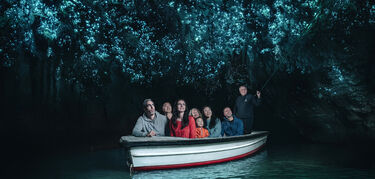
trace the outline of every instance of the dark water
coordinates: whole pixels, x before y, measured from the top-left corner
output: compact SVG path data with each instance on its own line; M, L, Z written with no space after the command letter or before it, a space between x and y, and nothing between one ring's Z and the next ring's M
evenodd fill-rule
M93 152L79 152L67 154L63 152L49 157L37 157L27 163L19 163L13 176L25 176L25 178L75 178L106 179L147 178L375 178L375 164L372 152L365 148L361 149L355 148L351 149L334 146L330 146L311 144L301 145L303 144L283 145L279 144L277 145L269 145L262 151L251 157L231 162L214 165L183 169L167 170L144 172L135 172L131 177L123 159L124 155L124 151L120 149L116 149Z

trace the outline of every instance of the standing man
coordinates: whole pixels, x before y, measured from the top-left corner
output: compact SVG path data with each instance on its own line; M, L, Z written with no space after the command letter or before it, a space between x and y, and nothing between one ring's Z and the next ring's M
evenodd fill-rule
M256 96L251 95L247 93L247 88L244 84L239 87L239 91L241 95L242 96L237 97L234 108L235 115L243 121L244 125L244 130L245 134L248 134L252 132L254 116L253 107L259 105L261 101L260 96L261 95L260 91L256 91Z
M154 102L150 99L145 99L143 103L144 113L143 115L139 117L133 129L132 134L132 135L137 136L145 136L149 137L156 136L164 136L165 134L165 128L167 121L166 117L155 110Z

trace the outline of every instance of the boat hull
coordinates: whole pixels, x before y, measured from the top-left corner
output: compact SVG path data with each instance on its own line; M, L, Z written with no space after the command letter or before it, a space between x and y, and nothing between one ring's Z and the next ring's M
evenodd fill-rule
M145 142L143 146L139 141L137 145L128 147L130 162L134 170L153 170L189 167L219 163L239 159L250 155L261 149L266 144L267 138L267 134L256 136L250 136L254 134L245 135L244 137L239 136L230 138L223 138L218 140L212 139L192 139L188 140L184 139L179 140L171 137L165 137L159 143L157 138L153 139L153 141Z

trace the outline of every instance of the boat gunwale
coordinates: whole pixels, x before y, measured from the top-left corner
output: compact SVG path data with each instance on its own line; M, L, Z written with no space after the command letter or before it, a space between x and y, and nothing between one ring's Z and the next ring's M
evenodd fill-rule
M232 150L246 147L258 144L258 143L265 142L263 141L267 139L265 138L263 138L259 140L252 143L245 144L238 146L234 146L226 148L221 149L217 149L213 150L213 149L205 151L200 151L199 154L209 153L213 153L226 151L230 151ZM167 156L185 155L197 154L197 152L195 151L191 152L185 152L177 153L159 154L154 154L152 153L140 155L136 154L132 154L133 157L150 157Z
M189 139L181 139L177 138L173 140L160 140L140 141L128 141L120 139L120 144L123 146L127 148L145 146L158 146L179 145L184 145L205 144L214 143L229 142L233 142L243 140L256 138L264 136L266 136L270 133L267 131L257 131L257 133L253 134L248 134L237 136L224 137L212 138Z

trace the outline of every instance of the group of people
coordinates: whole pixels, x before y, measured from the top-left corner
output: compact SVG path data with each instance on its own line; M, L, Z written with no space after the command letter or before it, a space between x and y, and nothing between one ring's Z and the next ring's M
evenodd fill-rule
M139 117L134 128L133 127L132 135L137 136L169 136L190 138L220 137L241 135L251 133L253 126L253 107L260 105L260 97L261 93L257 91L255 96L247 94L247 87L243 85L239 87L240 96L236 100L234 107L234 115L230 107L225 107L223 110L224 117L222 121L214 115L212 109L208 106L202 107L203 115L197 108L193 108L189 111L185 100L181 99L177 100L173 107L169 102L164 102L162 109L164 114L161 114L155 110L154 102L150 99L145 99L143 103L144 111L143 115Z

